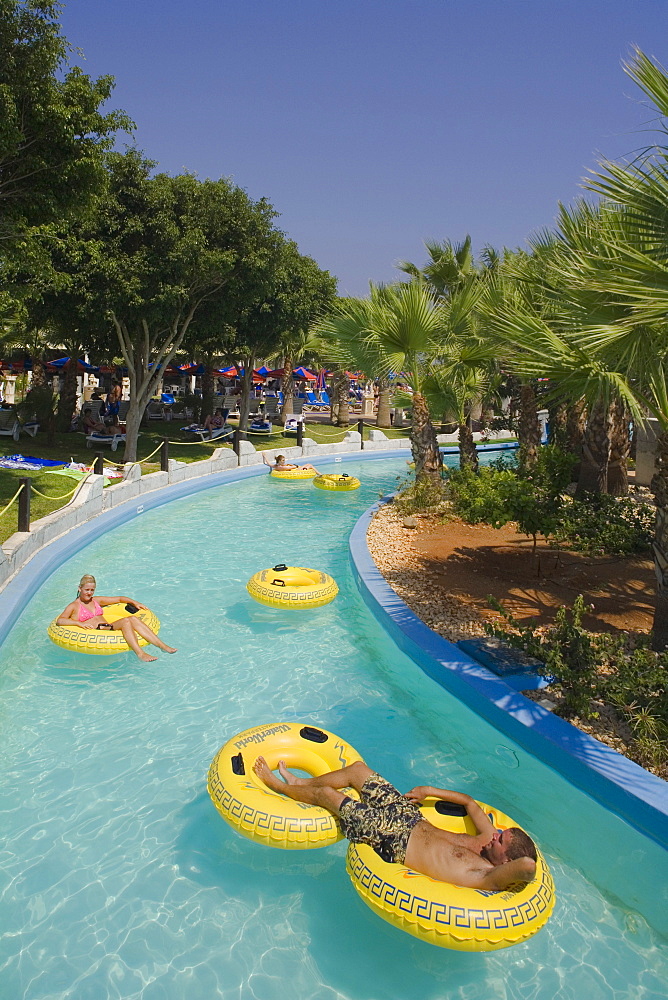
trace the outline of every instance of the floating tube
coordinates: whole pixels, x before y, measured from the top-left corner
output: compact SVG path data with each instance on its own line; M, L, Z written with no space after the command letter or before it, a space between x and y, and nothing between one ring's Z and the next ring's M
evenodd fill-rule
M270 475L275 478L285 480L299 480L312 479L318 475L317 471L311 467L298 467L300 468L282 471L272 469Z
M249 729L235 736L218 751L209 768L207 788L214 804L225 820L244 836L263 844L286 849L309 849L327 846L341 840L342 834L337 820L326 808L297 802L271 790L254 773L252 766L258 756L262 755L270 768L275 769L279 760L285 761L287 767L304 770L314 777L349 765L362 758L352 746L328 731L299 723L276 723ZM357 798L357 792L348 788L345 793Z
M289 567L284 564L279 564L274 567L260 571L252 576L247 585L248 592L256 601L270 607L299 610L320 607L332 601L338 593L338 586L332 577L318 570L300 567Z
M345 473L340 475L330 474L316 476L313 480L313 485L319 489L335 491L351 491L360 487L360 480Z
M47 628L48 637L57 645L70 651L90 654L109 655L128 651L129 648L120 630L100 630L86 629L79 626L73 621L71 625L63 626L57 625L57 617ZM148 609L140 609L133 613L128 612L126 603L108 605L103 608L103 616L108 623L112 623L124 617L135 617L143 621L153 632L158 633L160 626L160 622L156 615ZM147 640L137 634L137 640L140 646L148 645Z
M435 945L462 951L491 951L511 946L527 939L543 927L551 914L554 904L554 882L544 859L538 850L535 878L515 890L493 892L458 886L432 879L400 864L386 863L367 845L350 843L347 855L347 870L355 888L365 903L379 916L400 929ZM437 827L457 833L477 834L469 816L454 816L440 810L452 810L451 805L431 799L420 808L424 818ZM484 803L478 802L498 830L519 825L502 812Z

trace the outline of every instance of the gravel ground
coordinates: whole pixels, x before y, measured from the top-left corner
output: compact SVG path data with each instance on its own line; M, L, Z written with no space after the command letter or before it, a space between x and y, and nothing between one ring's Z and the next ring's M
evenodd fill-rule
M389 584L423 622L445 638L453 642L486 634L480 616L462 600L443 594L426 577L423 585L417 588L411 571L423 566L423 561L411 543L411 538L415 533L415 528L403 527L404 516L399 514L391 503L381 508L370 524L367 535L367 543L374 561Z
M481 617L466 602L443 593L442 588L424 575L420 585L415 584L415 570L423 566L423 560L411 542L416 528L404 526L405 516L400 514L391 503L381 507L369 526L367 541L372 558L388 583L422 621L437 633L452 642L486 634ZM567 721L661 777L668 778L668 769L662 764L654 764L639 746L627 724L608 706L596 705L600 717L587 720L572 718ZM562 700L558 693L548 690L540 692L523 692L528 697L536 701L548 696L557 708Z

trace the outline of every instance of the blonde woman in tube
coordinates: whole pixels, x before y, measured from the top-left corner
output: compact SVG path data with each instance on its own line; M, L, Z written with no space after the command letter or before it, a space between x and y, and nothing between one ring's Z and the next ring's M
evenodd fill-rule
M96 582L94 576L86 574L82 577L78 587L78 596L63 612L58 618L56 623L61 626L69 626L73 624L86 629L105 629L121 631L126 643L141 661L148 662L154 661L158 658L148 654L139 646L137 635L165 652L174 653L176 649L165 644L146 624L131 613L126 617L121 618L112 623L107 623L103 616L103 607L121 603L133 605L137 609L145 609L145 605L126 596L104 596L94 597Z

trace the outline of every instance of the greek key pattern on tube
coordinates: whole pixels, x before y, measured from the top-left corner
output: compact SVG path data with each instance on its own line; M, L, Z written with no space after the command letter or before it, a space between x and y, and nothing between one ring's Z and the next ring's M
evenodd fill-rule
M348 855L351 873L355 880L375 897L378 902L409 916L463 930L495 930L512 929L528 924L550 907L553 894L553 880L546 866L542 866L542 877L531 898L516 905L509 904L502 907L477 908L457 906L426 899L386 882L368 868L352 844Z
M323 833L330 834L336 827L334 818L328 814L313 816L305 814L303 818L286 817L255 808L241 802L226 789L218 774L215 758L210 768L208 779L210 793L221 814L236 826L243 829L254 828L257 832L269 835L298 835Z

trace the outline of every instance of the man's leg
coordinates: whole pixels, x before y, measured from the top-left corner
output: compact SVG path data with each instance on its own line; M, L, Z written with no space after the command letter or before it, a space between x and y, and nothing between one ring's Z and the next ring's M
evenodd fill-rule
M312 778L299 778L289 772L282 761L279 762L279 770L285 781L280 781L269 767L263 757L258 757L253 766L255 772L267 786L278 793L282 793L295 800L325 807L338 816L341 803L347 798L338 789L352 787L359 791L366 780L373 772L362 760L344 768Z

